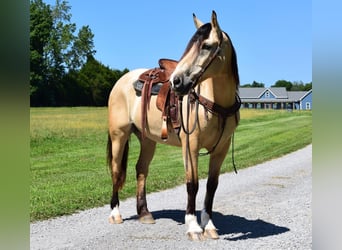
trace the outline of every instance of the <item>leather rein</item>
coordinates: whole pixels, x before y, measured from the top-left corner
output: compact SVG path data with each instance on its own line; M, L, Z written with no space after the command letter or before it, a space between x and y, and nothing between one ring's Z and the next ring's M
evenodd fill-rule
M186 121L187 126L185 127L184 123L183 110L183 97L179 96L180 114L181 125L184 132L187 136L187 142L189 139L189 135L191 135L194 131L198 122L198 115L199 103L203 106L206 112L209 112L220 117L222 121L221 128L221 132L219 138L215 144L212 149L205 153L199 153L199 155L207 155L212 153L216 148L222 138L226 123L227 118L231 116L235 116L235 121L237 125L238 123L237 113L240 108L241 104L241 99L237 94L235 97L235 103L230 108L225 108L217 104L202 96L198 93L196 93L194 89L191 89L188 95L189 95L187 103L187 123ZM195 119L191 129L189 128L190 108L192 103L195 103Z

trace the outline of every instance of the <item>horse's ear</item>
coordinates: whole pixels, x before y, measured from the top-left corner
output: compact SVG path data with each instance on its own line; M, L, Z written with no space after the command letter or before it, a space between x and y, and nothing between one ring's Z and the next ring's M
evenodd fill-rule
M221 32L221 30L218 23L217 18L216 12L213 10L212 12L211 23L212 27L220 32Z
M218 38L219 40L222 35L222 32L220 28L217 20L217 16L215 11L213 10L211 19L211 23L213 30L215 30Z
M202 22L198 19L194 13L193 14L193 18L196 29L197 29L203 25L203 22Z

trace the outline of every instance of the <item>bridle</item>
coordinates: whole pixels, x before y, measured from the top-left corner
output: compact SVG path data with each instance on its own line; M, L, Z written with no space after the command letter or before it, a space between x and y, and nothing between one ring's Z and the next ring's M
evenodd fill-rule
M181 95L180 97L179 95L180 109L181 125L186 135L188 136L193 133L196 127L196 125L198 121L198 111L199 101L197 98L195 102L196 112L195 110L196 118L193 125L191 130L189 130L189 120L190 102L188 97L187 110L187 128L185 128L184 124L182 108L183 100L184 95ZM192 85L189 91L188 96L191 96L192 93L195 93L195 88L198 84L199 81L204 73L214 60L217 56L221 50L222 40L223 42L223 36L221 36L221 38L217 47L214 52L210 57L207 64L201 69L197 77L192 84ZM198 88L198 92L200 91Z
M208 63L203 67L202 68L199 73L197 77L193 83L191 87L191 89L194 89L197 85L199 81L204 73L214 60L217 56L221 50L222 40L223 40L223 36L221 36L221 38L217 47L213 54L209 57Z
M207 64L201 69L197 77L194 82L193 82L188 94L187 105L187 117L186 128L184 124L183 111L183 95L179 96L180 114L181 125L183 130L186 135L186 160L185 158L186 169L188 168L189 146L189 136L195 131L196 125L198 122L198 117L199 103L203 106L206 111L218 115L222 119L221 132L219 137L213 148L205 153L199 153L199 156L207 155L213 153L220 141L223 135L226 123L227 117L235 115L236 125L238 122L237 113L241 105L241 101L237 93L235 102L233 106L228 108L225 108L215 103L200 95L200 89L199 87L196 94L195 88L204 73L208 68L217 56L221 50L223 37L222 35L220 41L214 53L210 57ZM189 125L190 113L190 108L192 104L195 104L195 119L191 129L190 129ZM232 155L233 165L235 173L237 173L235 164L234 159L234 150L232 147ZM232 139L232 145L234 141L234 133Z

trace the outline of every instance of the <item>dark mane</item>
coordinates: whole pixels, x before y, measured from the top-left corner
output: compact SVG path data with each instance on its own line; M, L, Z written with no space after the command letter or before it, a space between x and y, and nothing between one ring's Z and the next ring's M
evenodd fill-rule
M237 58L235 49L233 45L232 46L232 60L231 67L232 65L232 70L234 77L236 80L236 84L237 88L239 87L240 83L238 69Z
M232 48L232 52L231 67L232 72L236 81L236 87L238 88L240 84L238 69L237 58L236 52L234 47L232 43L230 38L227 33L223 31L224 34L226 35L230 42Z
M203 25L199 28L197 30L190 40L180 60L185 56L192 47L194 43L197 43L197 49L199 49L199 47L203 40L207 39L208 38L212 28L211 23L208 23Z

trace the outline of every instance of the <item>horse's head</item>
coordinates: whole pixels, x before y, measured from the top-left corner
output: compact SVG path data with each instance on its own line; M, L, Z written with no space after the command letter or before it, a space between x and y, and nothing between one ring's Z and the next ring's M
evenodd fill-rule
M233 74L235 74L237 78L237 85L238 83L238 78L236 58L234 49L227 34L220 29L215 11L213 11L210 23L203 24L194 14L193 16L195 25L197 30L189 42L182 57L170 78L172 87L178 95L186 95L190 89L195 87L198 83L200 79L203 80L216 74L221 74L228 73L228 63L234 64Z

